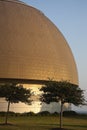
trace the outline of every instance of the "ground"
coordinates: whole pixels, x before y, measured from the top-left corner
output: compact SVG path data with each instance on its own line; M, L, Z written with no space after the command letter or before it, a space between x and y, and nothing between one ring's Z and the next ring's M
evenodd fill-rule
M25 116L19 117L21 116L17 117L9 117L9 120L8 121L9 125L1 125L4 123L5 117L0 117L0 130L60 130L59 127L59 117L57 116L27 116L29 117ZM87 116L77 116L75 117L64 117L63 120L63 129L61 130L87 130Z

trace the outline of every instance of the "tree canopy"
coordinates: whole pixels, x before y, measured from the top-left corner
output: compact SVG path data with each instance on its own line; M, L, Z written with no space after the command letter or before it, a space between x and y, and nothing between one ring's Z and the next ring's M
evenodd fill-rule
M64 103L71 103L77 106L80 105L84 105L85 101L84 96L84 91L80 89L78 85L73 84L67 81L58 81L60 82L49 81L48 83L43 86L42 87L40 90L40 91L44 91L43 92L40 99L41 101L49 104L51 102L57 102L61 101L64 105Z
M27 103L31 103L31 98L30 100L31 94L31 93L30 89L23 88L23 86L22 85L18 85L14 83L10 83L6 84L0 85L0 97L4 97L6 101L10 101L10 103L17 103L22 102Z

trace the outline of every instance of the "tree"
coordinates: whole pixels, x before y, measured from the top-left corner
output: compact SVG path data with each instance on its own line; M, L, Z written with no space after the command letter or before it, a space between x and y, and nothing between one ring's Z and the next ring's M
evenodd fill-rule
M67 81L61 81L57 82L53 81L49 81L48 83L43 86L42 87L40 90L40 91L44 91L43 92L40 98L41 101L46 103L49 104L51 102L59 102L60 100L61 104L60 119L60 128L62 128L62 121L63 107L65 103L71 103L77 106L80 105L84 105L84 101L85 102L83 90L81 90L78 86L78 85L73 84Z
M32 101L30 98L32 94L30 89L23 88L23 86L22 85L18 85L13 83L10 83L6 84L0 85L0 97L6 98L5 99L8 103L8 105L6 115L5 124L7 124L8 116L10 105L10 103L17 103L22 102L30 104Z

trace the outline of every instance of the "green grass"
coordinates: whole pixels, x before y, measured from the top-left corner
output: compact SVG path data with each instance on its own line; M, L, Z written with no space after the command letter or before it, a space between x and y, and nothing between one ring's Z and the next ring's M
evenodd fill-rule
M55 116L32 116L30 117L9 117L8 123L10 123L10 125L2 125L3 122L4 124L5 117L0 117L0 130L56 130L59 126L59 117ZM63 117L63 127L68 129L69 130L87 130L87 117L85 116L76 116L78 117L74 117L70 118L72 117L65 118L67 117Z

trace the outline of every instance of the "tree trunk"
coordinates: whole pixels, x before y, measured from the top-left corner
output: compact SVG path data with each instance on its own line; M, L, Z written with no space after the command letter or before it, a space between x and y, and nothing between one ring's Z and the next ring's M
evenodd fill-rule
M63 124L62 118L63 114L63 103L61 101L61 105L60 116L60 128L62 128Z
M8 101L8 103L6 115L5 123L6 125L8 120L8 116L10 105L10 101Z

